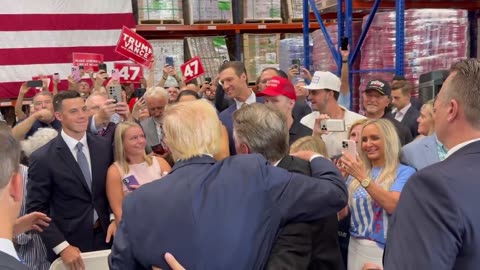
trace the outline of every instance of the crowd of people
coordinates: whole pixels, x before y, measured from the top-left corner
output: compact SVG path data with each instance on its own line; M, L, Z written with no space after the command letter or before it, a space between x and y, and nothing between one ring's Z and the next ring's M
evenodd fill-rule
M480 189L476 164L480 157L480 60L466 59L455 64L436 99L423 104L411 95L414 86L398 75L390 81L373 79L362 90L364 115L348 110L343 102L350 88L344 67L341 78L330 72L293 68L286 71L266 67L260 74L255 89L249 87L244 63L236 61L225 62L219 69L217 77L198 84L186 83L172 66L165 66L160 82L154 83L152 69L142 83L144 93L133 86L108 78L107 71L89 72L87 81L75 81L69 76L69 89L42 90L36 93L29 109L16 108L17 123L12 127L0 121L0 269L49 269L50 263L59 257L69 269L86 269L81 253L110 249L109 269L350 269L475 269L479 262L480 224L475 205L476 191ZM105 90L112 86L122 87L122 100L116 100ZM23 85L18 94L21 102L29 89Z

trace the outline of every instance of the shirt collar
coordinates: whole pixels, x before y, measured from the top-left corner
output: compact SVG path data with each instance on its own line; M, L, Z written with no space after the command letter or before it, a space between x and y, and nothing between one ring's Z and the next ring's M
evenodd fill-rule
M75 150L76 148L77 143L80 142L84 145L82 146L87 146L87 140L86 133L84 133L83 137L78 141L65 133L63 129L62 128L61 135L62 137L65 142L70 150Z
M396 107L393 111L392 109L392 113L396 113L400 112L402 114L400 115L405 115L409 108L412 106L410 102L409 104L404 107L400 110L396 109Z
M8 239L2 238L0 238L0 250L5 253L13 257L19 261L21 261L20 260L17 254L12 241Z
M468 145L477 141L480 141L480 138L475 138L477 139L474 139L458 144L450 149L447 154L445 158L447 158L462 148Z
M279 159L279 160L272 164L273 166L277 167L280 162L286 157L284 155L283 157Z
M245 102L237 101L239 100L235 99L236 107L238 109L242 108L241 107L244 103L249 104L257 103L256 102L256 96L254 92L250 90L251 92L251 93L248 97Z

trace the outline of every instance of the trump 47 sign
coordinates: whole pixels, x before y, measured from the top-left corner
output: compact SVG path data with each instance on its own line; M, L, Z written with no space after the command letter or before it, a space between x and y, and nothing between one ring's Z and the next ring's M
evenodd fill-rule
M118 70L119 74L120 83L139 83L141 78L143 78L143 69L140 65L131 63L114 63L114 68Z
M204 74L204 69L198 56L197 56L182 64L180 67L181 70L186 83L187 82L190 81Z

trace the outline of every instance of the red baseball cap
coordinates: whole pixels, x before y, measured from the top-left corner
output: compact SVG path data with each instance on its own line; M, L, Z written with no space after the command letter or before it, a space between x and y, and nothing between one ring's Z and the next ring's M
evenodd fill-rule
M256 94L258 96L277 96L282 95L287 97L293 100L297 100L296 99L295 89L292 83L287 79L278 76L274 76L268 81L266 86L264 90Z

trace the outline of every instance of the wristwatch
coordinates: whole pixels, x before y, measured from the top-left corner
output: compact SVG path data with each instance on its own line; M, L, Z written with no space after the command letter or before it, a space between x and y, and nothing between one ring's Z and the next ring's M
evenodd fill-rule
M367 188L370 184L372 180L369 178L365 178L367 179L362 180L360 183L363 188Z

